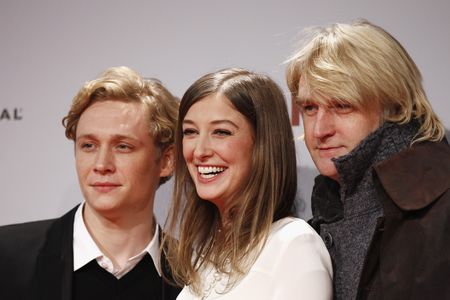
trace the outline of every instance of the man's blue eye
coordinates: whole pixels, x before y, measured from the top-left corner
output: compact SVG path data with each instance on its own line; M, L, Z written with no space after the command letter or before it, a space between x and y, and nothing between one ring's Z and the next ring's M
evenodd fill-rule
M341 113L348 113L353 111L354 109L353 105L352 105L348 103L336 103L332 108L338 112Z
M81 146L81 148L85 149L89 149L93 148L93 144L91 143L83 143Z
M318 107L317 105L309 103L303 103L305 104L301 104L300 108L303 113L307 115L311 115L315 113L317 111Z

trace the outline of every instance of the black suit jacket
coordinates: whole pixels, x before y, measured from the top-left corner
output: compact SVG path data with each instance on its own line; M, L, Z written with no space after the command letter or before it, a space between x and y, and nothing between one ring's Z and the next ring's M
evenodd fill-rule
M72 300L73 254L73 228L74 218L77 206L60 218L20 224L10 225L0 227L0 300L28 300L32 299L49 300ZM175 299L179 289L173 287L162 281L161 285L163 290L164 299Z

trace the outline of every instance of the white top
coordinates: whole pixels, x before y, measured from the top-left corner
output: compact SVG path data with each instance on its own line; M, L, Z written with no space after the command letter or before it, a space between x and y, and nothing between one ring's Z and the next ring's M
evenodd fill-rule
M273 224L267 241L259 256L247 275L228 292L222 293L227 282L227 278L220 275L211 268L204 270L201 275L205 281L203 295L199 297L192 293L189 287L185 286L177 299L180 300L201 299L239 300L243 299L276 300L304 299L309 300L327 300L332 299L332 266L329 254L319 235L304 221L297 218L289 217L277 221Z
M157 270L159 275L161 276L160 264L159 235L157 224L155 221L154 236L148 245L138 254L128 259L127 262L123 268L118 268L114 266L110 258L103 254L94 241L86 227L82 213L84 204L83 202L78 208L75 214L74 221L73 244L74 271L79 269L91 261L95 259L100 266L119 279L133 269L142 259L146 253L149 253Z

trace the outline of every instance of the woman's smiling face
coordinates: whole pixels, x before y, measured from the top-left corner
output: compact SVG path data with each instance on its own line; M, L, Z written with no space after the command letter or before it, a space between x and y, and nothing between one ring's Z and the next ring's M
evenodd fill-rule
M247 182L250 172L254 140L254 130L246 117L236 110L230 101L223 95L217 93L208 96L198 101L190 107L182 123L183 133L183 155L197 192L200 198L210 201L216 205L222 214L228 209L227 205L232 198L236 196Z

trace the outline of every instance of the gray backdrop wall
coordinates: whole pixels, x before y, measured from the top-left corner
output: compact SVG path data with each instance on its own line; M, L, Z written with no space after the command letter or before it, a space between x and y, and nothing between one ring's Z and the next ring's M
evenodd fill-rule
M295 48L301 29L309 26L348 21L363 17L387 29L405 46L422 71L425 87L433 105L448 129L450 125L450 106L448 102L450 59L450 1L390 0L366 1L359 0L323 1L285 0L271 1L213 0L177 1L149 0L145 1L93 0L66 1L62 0L0 0L0 224L56 217L81 201L74 165L73 144L65 138L61 120L68 109L72 98L84 82L91 79L110 66L126 65L149 77L157 77L176 95L181 96L187 87L201 75L224 67L239 66L271 75L288 94L284 78L284 61ZM297 140L299 188L297 203L299 215L308 219L311 213L309 199L313 178L317 173L302 141ZM160 221L164 218L170 196L170 182L160 189L157 198L157 216ZM301 126L293 126L295 135L300 136L302 132Z

